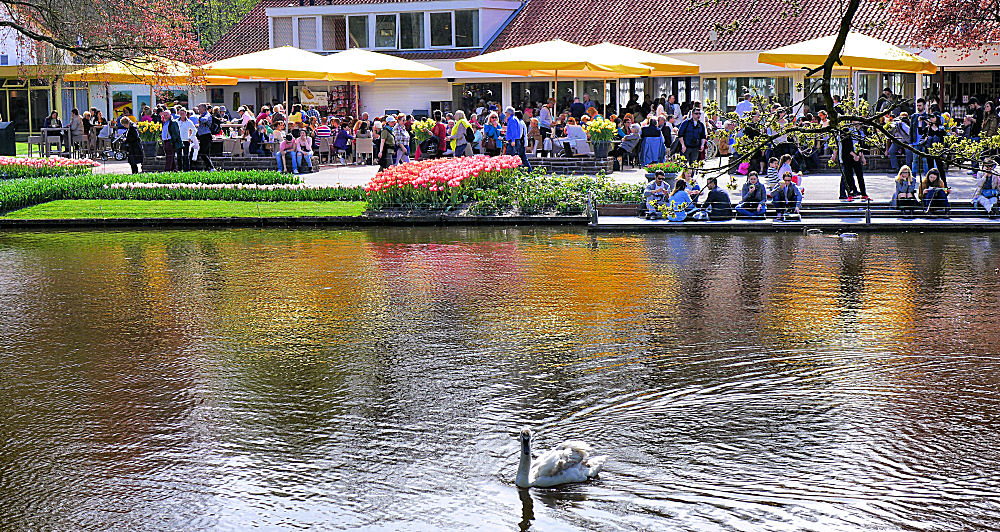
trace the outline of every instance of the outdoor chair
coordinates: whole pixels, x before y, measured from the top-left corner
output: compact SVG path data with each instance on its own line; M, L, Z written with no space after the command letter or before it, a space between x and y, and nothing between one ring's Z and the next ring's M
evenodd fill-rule
M320 163L322 163L324 154L326 155L327 163L331 163L333 154L332 155L331 137L323 137L318 139L318 147L316 150Z
M357 138L355 142L354 158L355 164L360 159L366 162L364 163L369 165L369 161L374 158L374 144L373 139L369 137L370 138Z
M36 147L40 154L42 150L41 149L42 137L39 135L28 136L27 143L28 153L29 157L34 155L33 154Z

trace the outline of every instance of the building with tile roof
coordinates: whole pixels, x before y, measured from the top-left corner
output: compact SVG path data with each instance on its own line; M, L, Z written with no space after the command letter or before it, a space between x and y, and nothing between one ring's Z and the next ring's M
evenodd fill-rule
M839 25L841 4L833 0L802 0L797 16L781 16L788 6L784 0L727 0L717 5L688 9L689 0L633 0L625 3L606 0L417 0L372 2L367 0L262 0L209 51L214 60L285 44L326 54L352 47L361 47L417 60L444 70L444 80L381 80L360 86L361 109L377 116L391 110L420 114L436 109L473 108L481 99L520 107L556 94L566 101L574 94L588 93L596 100L614 106L634 93L641 99L674 94L680 103L717 98L722 106L732 109L745 88L771 92L785 102L797 101L803 95L797 88L805 73L757 63L756 56L761 51L834 33ZM668 55L701 65L701 76L615 80L560 80L557 88L552 79L506 77L455 71L454 62L465 57L556 38L587 45L605 41ZM856 87L873 99L885 86L906 97L940 94L946 102L961 106L963 97L984 95L1000 81L996 65L976 63L947 52L936 54L908 46L906 27L886 21L877 0L863 0L854 28L945 64L945 72L932 76L905 74L857 73ZM213 91L217 104L262 103L283 100L282 85L253 82ZM322 92L323 82L298 82L299 86ZM740 27L718 31L733 22L733 13L740 14ZM850 81L844 77L835 81L837 88L845 89Z

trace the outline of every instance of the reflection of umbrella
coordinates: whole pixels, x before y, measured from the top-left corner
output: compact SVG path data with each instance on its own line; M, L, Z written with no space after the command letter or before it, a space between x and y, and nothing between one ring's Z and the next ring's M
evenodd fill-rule
M236 85L238 78L223 76L206 76L203 69L189 64L155 55L149 55L125 61L113 61L80 69L66 74L63 78L67 81L105 83L121 83L150 85L150 104L155 105L154 86L170 86L174 87L192 85ZM108 98L109 116L112 114L110 97Z
M283 46L233 57L204 65L205 71L209 73L251 79L264 79L285 82L286 109L289 101L288 80L309 80L372 81L375 77L373 73L363 70L359 71L334 68L327 62L324 56L289 46Z
M357 48L347 50L326 56L325 60L328 68L344 71L364 71L372 73L375 79L400 78L439 78L443 76L442 70L414 61L390 55ZM356 114L361 113L358 108L357 91L355 100Z
M936 73L937 68L931 61L901 49L886 42L855 32L850 32L847 37L841 55L842 65L836 65L841 69L862 70L882 72L900 72L930 74ZM758 62L787 68L816 68L823 64L832 50L837 36L831 35L786 46L760 53L758 57Z

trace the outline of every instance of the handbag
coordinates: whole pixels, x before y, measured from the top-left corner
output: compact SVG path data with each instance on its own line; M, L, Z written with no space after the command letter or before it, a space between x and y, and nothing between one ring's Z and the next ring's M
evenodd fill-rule
M498 143L496 138L492 136L487 136L483 141L483 145L484 149L489 150L494 150L498 149Z

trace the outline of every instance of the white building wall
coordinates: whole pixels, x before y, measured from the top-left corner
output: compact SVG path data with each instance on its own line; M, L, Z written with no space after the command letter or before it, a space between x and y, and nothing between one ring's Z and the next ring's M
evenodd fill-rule
M397 110L408 114L416 110L430 110L430 101L452 101L452 84L445 79L423 79L419 80L385 80L360 84L361 112L367 112L372 116L383 115L386 110Z

